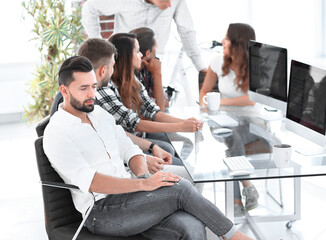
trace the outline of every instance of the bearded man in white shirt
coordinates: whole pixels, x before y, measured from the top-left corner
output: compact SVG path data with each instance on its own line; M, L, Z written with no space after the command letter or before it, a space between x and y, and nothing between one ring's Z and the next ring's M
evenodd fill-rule
M115 119L99 106L94 106L96 86L96 77L91 63L86 57L72 57L64 61L59 71L59 81L60 89L65 101L52 117L44 133L44 150L54 168L67 184L77 185L80 190L71 192L76 209L84 215L91 204L92 196L88 192L93 192L96 202L86 221L86 226L92 233L111 236L128 236L140 233L151 239L206 239L205 225L217 235L224 239L239 240L248 240L249 238L235 229L233 223L222 214L215 206L200 195L189 182L173 174L159 171L150 177L145 177L148 172L146 162L140 149L132 143L120 126L115 125ZM128 165L132 172L140 179L132 179L125 169L124 164Z

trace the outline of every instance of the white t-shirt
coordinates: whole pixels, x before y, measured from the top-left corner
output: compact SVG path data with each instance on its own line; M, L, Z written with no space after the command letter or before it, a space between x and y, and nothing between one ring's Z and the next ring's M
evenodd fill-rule
M246 94L242 92L235 82L236 75L233 70L230 69L230 71L227 75L223 76L221 75L223 74L222 70L222 66L224 62L223 57L223 55L219 55L213 59L210 63L210 67L214 73L216 73L218 77L218 84L219 90L221 94L221 98L233 98L242 96L246 95Z

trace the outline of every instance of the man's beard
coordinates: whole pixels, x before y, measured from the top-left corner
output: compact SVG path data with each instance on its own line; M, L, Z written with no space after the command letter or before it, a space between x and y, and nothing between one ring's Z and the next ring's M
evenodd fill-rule
M84 103L90 100L96 101L94 100L96 99L92 98L87 99L82 103L80 102L69 93L70 97L70 102L71 106L77 110L88 113L93 111L94 109L94 104L89 104L87 105Z
M97 87L105 87L107 86L109 81L111 77L111 76L108 72L103 78L100 82L99 80Z

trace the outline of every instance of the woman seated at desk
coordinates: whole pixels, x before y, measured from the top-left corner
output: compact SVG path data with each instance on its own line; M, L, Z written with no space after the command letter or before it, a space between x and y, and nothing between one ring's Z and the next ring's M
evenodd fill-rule
M220 105L237 106L252 106L256 104L250 100L248 94L249 81L248 64L248 40L255 40L255 33L253 28L246 24L238 23L230 24L225 37L222 41L223 47L223 55L219 55L211 61L210 65L199 94L199 101L201 106L204 106L203 97L214 88L214 87L218 79L218 87L221 94ZM242 181L243 187L244 187L242 192L246 200L245 206L248 211L258 206L258 193L250 181ZM235 216L239 216L244 215L244 209L241 198L240 188L238 182L235 182L234 193L235 198L234 202L235 206Z
M194 132L201 129L203 123L195 118L185 119L176 118L161 111L154 101L150 99L147 92L144 87L134 75L134 70L140 68L142 60L141 59L142 55L139 49L139 44L134 33L119 33L111 36L109 41L114 44L118 52L115 58L115 65L113 74L108 83L107 87L99 89L96 95L99 105L113 115L117 124L121 125L125 130L133 134L146 133L147 138L153 141L157 140L169 141L164 132Z

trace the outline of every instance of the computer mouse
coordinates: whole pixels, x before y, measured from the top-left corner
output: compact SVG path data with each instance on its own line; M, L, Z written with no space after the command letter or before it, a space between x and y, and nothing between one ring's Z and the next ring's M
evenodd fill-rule
M233 132L233 130L229 128L216 128L212 130L213 134L219 136L224 136L222 137L230 136Z

